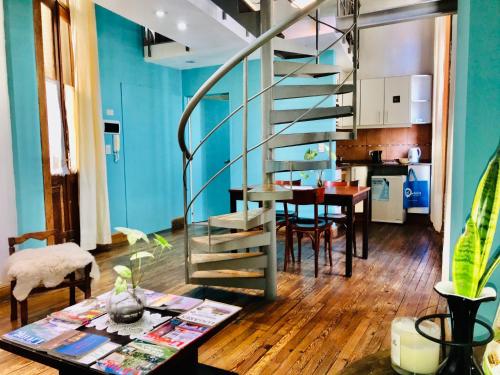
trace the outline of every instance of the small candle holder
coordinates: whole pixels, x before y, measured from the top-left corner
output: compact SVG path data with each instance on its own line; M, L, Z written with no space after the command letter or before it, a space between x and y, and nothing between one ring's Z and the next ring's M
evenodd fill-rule
M409 317L403 317L393 320L391 328L391 363L392 367L398 374L405 375L432 375L437 371L440 361L440 345L420 335L415 328L417 318ZM438 325L431 321L427 321L422 324L422 329L431 337L439 338L440 332Z

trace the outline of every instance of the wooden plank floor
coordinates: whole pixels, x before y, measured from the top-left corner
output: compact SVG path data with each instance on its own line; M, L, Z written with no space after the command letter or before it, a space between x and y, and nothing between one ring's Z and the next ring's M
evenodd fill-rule
M302 263L293 265L287 273L283 273L283 236L279 236L279 256L278 301L269 302L260 297L260 292L196 287L185 285L182 252L182 232L166 233L175 249L153 268L143 287L172 293L186 293L203 298L211 298L245 307L239 319L201 348L199 355L202 363L244 374L335 374L356 360L390 346L390 323L395 316L413 316L444 310L444 302L431 290L441 275L441 238L423 224L392 225L373 223L370 228L370 255L368 260L354 258L353 278L344 278L344 236L334 242L334 265L330 268L322 257L319 277L315 279L312 253L309 242L304 242ZM123 261L127 255L127 247L119 247L96 255L102 274L101 279L94 288L94 295L108 291L114 282L113 266ZM0 374L56 374L56 371L0 350ZM52 311L63 308L67 302L68 291L56 291L30 299L30 322L42 318ZM17 327L10 322L8 300L0 301L0 334ZM358 245L362 239L358 232Z

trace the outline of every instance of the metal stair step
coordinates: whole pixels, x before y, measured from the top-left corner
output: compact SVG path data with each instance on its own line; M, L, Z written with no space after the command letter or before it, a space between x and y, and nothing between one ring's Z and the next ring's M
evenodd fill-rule
M248 248L266 246L270 244L270 233L261 231L247 231L243 232L222 234L213 234L209 239L209 236L200 236L191 238L191 252L220 252L236 250L244 248Z
M265 208L258 208L256 209L252 209L247 211L248 215L246 223L244 217L244 213L243 211L227 214L217 216L213 216L209 218L209 225L211 226L230 229L236 229L247 230L259 226L268 222L272 220L275 212L271 209Z
M334 84L329 84L325 85L278 85L273 88L273 98L276 100L296 98L307 97L320 96L329 95L334 93L339 94L344 94L353 92L354 86L353 84L346 84L342 85Z
M318 170L322 170L331 168L331 163L329 160L307 161L302 160L298 161L286 161L266 160L266 173L272 173L294 171Z
M354 115L352 106L340 106L338 107L315 108L311 110L307 109L276 110L271 111L271 124L281 124L290 123L300 118L299 122L306 121L346 117Z
M198 271L192 272L189 279L189 283L199 285L204 285L228 287L265 290L265 277L264 272L260 271L246 271L224 270L213 270L211 271Z
M331 141L348 140L354 139L354 134L351 132L313 132L309 133L303 133L281 134L277 136L268 142L269 147L272 148L288 147L293 146L309 144L319 143Z
M327 76L335 74L342 72L342 68L338 66L333 65L319 64L312 64L312 63L305 65L303 63L284 61L274 61L274 75L277 76L286 76L286 75L302 66L302 68L296 72L290 75L290 77L311 77L315 78Z
M248 191L248 199L254 201L260 201L285 200L293 198L293 192L288 188L283 186L271 184L262 185L254 186Z
M291 59L304 58L311 57L316 55L316 51L312 49L293 40L280 38L274 38L273 43L274 55L284 59Z
M191 254L191 263L193 270L199 271L208 270L212 270L229 269L233 270L250 269L265 269L267 266L267 255L262 252L246 252L242 253L223 253L201 254Z

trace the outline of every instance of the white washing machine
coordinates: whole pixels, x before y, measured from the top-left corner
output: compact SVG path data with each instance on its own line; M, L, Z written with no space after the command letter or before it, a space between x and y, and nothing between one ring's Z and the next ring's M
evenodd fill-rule
M371 183L372 205L372 221L377 222L397 223L401 224L405 222L406 218L406 211L403 207L403 186L406 179L406 175L393 175L391 176L371 176Z

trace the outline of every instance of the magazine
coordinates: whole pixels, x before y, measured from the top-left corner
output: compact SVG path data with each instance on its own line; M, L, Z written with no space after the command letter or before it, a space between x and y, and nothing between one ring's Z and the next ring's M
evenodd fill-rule
M217 302L209 300L205 300L204 302L195 308L178 316L178 318L185 321L199 324L212 327L220 323L241 310L241 307Z
M92 320L102 315L106 312L106 306L105 302L98 299L87 299L75 305L66 308L60 311L55 312L50 315L52 317L69 322L78 323L82 325L86 324Z
M177 326L184 329L197 332L204 333L211 329L209 328L211 327L201 325L196 323L186 322L176 318L172 318L172 323Z
M186 329L180 328L171 322L167 322L150 332L143 336L143 340L159 345L166 346L177 349L181 349L202 335L204 333L192 331Z
M77 330L71 330L66 332L65 332L54 338L53 339L46 342L39 346L39 350L49 351L54 349L63 344L65 341L81 332Z
M94 350L83 356L77 359L76 358L76 362L81 363L86 365L90 365L94 363L98 360L104 357L118 348L122 346L112 342L107 342Z
M146 374L154 369L163 362L172 356L175 352L166 348L161 348L164 350L159 350L148 346L147 349L143 344L129 343L129 344L121 348L102 359L97 361L92 367L92 368L112 374L123 375L141 375ZM160 355L153 355L155 354L162 354Z
M203 302L202 300L190 297L167 294L160 297L150 302L148 299L148 307L165 309L178 312L184 312L190 310L195 307L199 305Z
M50 351L49 353L58 356L74 358L79 358L93 351L105 343L109 342L109 338L102 336L79 331L78 330L76 334L64 340L61 344Z
M69 323L56 319L46 318L25 326L3 335L2 337L9 341L13 341L19 344L39 349L41 345L53 339L66 332L76 330L81 324Z

